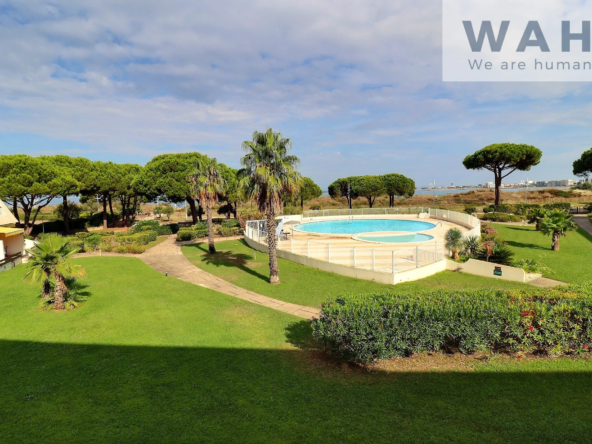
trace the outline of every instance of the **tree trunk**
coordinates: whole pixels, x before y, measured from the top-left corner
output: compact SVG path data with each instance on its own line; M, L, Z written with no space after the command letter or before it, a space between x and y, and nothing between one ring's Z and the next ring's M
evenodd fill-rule
M198 219L197 215L197 211L195 203L195 199L188 197L186 200L189 205L191 211L192 223L193 225L197 224Z
M552 250L555 251L560 251L560 242L559 244L560 239L560 235L558 232L554 232L552 238Z
M455 260L459 260L460 259L459 255L459 251L458 250L454 250L452 251L453 255L453 259Z
M64 236L67 236L69 232L69 209L68 205L67 196L63 196L63 213L64 229L63 234L64 232Z
M17 199L15 198L14 197L13 206L13 212L16 219L19 224L21 223L19 214L18 209Z
M236 219L238 218L237 213L237 209L238 205L236 201L233 206L232 204L234 218Z
M103 230L107 230L108 226L107 215L107 201L104 195L103 197Z
M45 299L49 299L51 296L51 286L49 276L47 276L47 277L44 281L42 287L42 298Z
M206 204L206 211L208 230L208 239L209 253L212 254L216 253L215 245L214 240L214 234L212 216L212 211L209 205Z
M112 197L109 195L108 199L110 212L111 216L111 221L114 228L115 226L115 221L112 202Z
M301 204L301 209L303 209L303 197L301 194L300 198Z
M499 173L495 173L495 205L500 205L501 203L501 182L502 184L501 172Z
M55 279L54 304L54 310L62 310L66 307L64 306L65 298L66 288L64 279L62 275L55 273Z
M278 284L280 283L278 266L277 262L276 241L275 228L276 230L275 216L273 206L270 204L266 214L267 218L267 230L269 259L270 279L270 284Z
M203 221L202 217L204 213L204 212L203 208L201 204L199 204L197 209L198 211L199 222Z

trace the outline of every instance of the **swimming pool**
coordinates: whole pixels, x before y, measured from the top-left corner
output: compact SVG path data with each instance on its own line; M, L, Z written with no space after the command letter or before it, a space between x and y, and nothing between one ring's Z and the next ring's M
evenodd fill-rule
M356 220L344 220L322 221L308 223L297 225L295 229L305 232L311 233L330 234L354 234L376 232L417 232L432 229L436 225L428 222L394 219L358 219Z
M387 243L407 243L424 242L429 241L434 239L434 237L429 235L418 233L406 235L395 235L373 236L358 236L357 239L364 241L376 242Z

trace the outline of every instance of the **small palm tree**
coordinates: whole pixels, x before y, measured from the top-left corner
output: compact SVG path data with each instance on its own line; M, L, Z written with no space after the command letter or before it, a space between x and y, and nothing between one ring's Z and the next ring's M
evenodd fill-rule
M549 214L549 210L545 208L541 207L537 208L536 208L529 213L528 218L528 222L532 224L533 223L537 224L536 225L536 231L541 231L541 224L543 219Z
M459 252L463 249L464 243L462 232L456 228L452 228L446 232L445 237L445 246L452 254L454 259L457 260L459 259Z
M573 220L573 217L560 210L554 210L545 217L541 222L541 230L543 234L552 236L552 251L560 251L560 246L559 241L561 236L565 237L568 231L576 230L577 226Z
M471 257L476 255L481 246L481 238L478 236L469 236L464 240L464 244L463 246L465 251L467 255Z
M68 289L65 280L86 277L85 269L80 265L72 263L71 258L79 250L71 248L67 239L55 234L51 234L44 237L42 242L33 249L28 251L32 258L29 264L31 271L24 276L32 282L41 282L42 286L42 297L50 299L50 279L53 278L54 282L54 297L53 306L54 310L63 310L68 296Z
M240 182L239 186L246 199L253 199L257 204L259 211L265 213L267 222L267 243L269 252L270 284L280 284L276 247L276 230L275 214L282 209L282 196L293 196L302 187L302 179L296 168L299 163L298 157L289 154L292 145L290 140L283 137L281 133L269 129L264 133L254 132L252 141L243 142L242 147L246 154L241 160L243 177Z
M205 157L196 164L196 172L190 179L194 192L194 198L199 200L200 204L204 206L206 210L208 229L208 235L209 253L216 253L214 238L212 215L212 208L218 200L220 195L224 193L225 185L225 181L222 175L220 166L215 159Z

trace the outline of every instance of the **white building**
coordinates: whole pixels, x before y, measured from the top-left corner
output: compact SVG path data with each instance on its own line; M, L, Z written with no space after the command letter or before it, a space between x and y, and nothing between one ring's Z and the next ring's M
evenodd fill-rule
M0 272L10 269L22 263L23 252L25 247L24 230L16 227L17 220L2 201L0 201Z

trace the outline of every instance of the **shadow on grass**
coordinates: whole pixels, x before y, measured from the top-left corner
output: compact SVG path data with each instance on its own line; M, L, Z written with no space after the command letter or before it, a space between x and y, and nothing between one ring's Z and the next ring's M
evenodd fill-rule
M0 435L3 443L16 442L203 442L222 443L299 442L374 442L453 442L457 443L492 442L586 442L592 431L590 397L592 393L592 379L589 372L482 372L346 373L338 368L324 369L322 363L307 361L307 354L297 350L95 345L0 340L0 370L4 382L0 386ZM306 333L304 324L298 323L288 329L296 342Z
M209 252L207 243L200 243L186 245L186 248L191 248L199 250L204 253L200 257L200 261L206 264L231 268L237 268L268 283L269 281L269 277L254 270L250 265L253 261L253 259L250 255L239 253L234 253L230 251L218 251L212 255Z
M520 248L524 248L538 250L551 251L551 248L546 248L539 245L527 243L523 243L514 241L505 241L508 245L513 247Z

